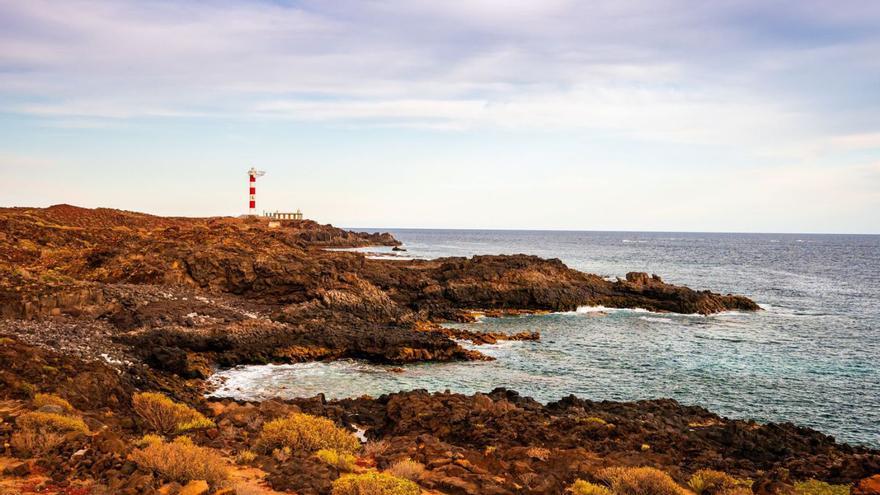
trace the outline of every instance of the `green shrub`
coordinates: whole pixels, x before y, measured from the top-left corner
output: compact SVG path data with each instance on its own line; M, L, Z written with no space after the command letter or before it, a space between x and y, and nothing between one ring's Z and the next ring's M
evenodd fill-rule
M311 453L321 449L331 449L343 453L352 453L360 449L360 442L354 435L344 429L337 427L331 420L301 413L294 413L284 418L280 418L269 422L264 425L256 446L261 452L270 452L274 449L287 447L294 451L299 452Z
M149 428L166 435L185 432L193 430L210 428L215 426L213 422L191 407L173 401L164 395L159 393L146 392L135 394L132 401L135 412L142 418Z
M418 485L411 481L399 478L389 474L371 471L363 474L345 474L333 482L332 489L332 495L420 495L421 491Z
M183 484L193 480L205 480L214 487L227 479L229 470L225 461L215 450L196 446L189 437L179 437L172 442L153 441L144 448L134 450L131 455L131 459L140 466L154 471L169 481L173 481Z
M610 489L604 486L577 479L572 485L568 487L566 491L574 495L613 495Z
M850 491L850 485L839 485L831 484L813 479L810 480L798 482L794 484L794 491L795 495L849 495Z

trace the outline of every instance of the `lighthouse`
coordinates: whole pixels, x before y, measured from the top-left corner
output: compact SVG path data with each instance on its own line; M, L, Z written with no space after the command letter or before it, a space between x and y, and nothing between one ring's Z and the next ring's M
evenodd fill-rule
M260 171L252 167L248 172L249 182L248 180L249 194L249 216L256 216L256 211L255 190L256 178L265 175L265 171Z

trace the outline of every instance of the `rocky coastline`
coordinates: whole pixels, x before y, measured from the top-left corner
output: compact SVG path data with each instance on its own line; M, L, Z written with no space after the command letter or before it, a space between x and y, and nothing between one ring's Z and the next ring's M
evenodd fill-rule
M750 298L670 285L657 276L633 272L616 281L570 269L560 261L522 255L424 260L378 260L336 248L401 245L391 234L361 234L309 221L291 221L275 226L254 218L168 218L115 210L58 205L47 208L0 208L0 446L0 493L190 493L331 493L334 481L346 472L381 472L406 459L420 467L414 481L424 494L561 494L577 480L602 483L601 470L611 467L646 466L661 469L684 490L700 470L715 470L749 482L753 494L795 493L802 482L813 480L867 495L880 484L880 451L836 443L830 436L792 425L735 421L667 399L629 403L591 402L570 396L545 405L503 389L470 396L420 391L333 401L321 397L257 403L205 398L206 379L217 369L242 364L285 363L350 358L385 363L492 359L459 343L464 339L478 345L505 339L540 340L540 332L506 335L447 328L441 323L473 321L479 314L566 311L589 305L694 314L761 310ZM158 440L145 440L151 425L132 397L154 391L205 418L186 433L164 433L167 442L176 436L222 460L226 475L222 483L198 479L176 479L141 459ZM328 462L310 450L259 449L267 424L297 413L330 419L338 428L360 431L367 444L349 465ZM84 427L65 432L56 448L45 451L22 449L23 432L35 417L81 418ZM62 400L45 404L47 394Z

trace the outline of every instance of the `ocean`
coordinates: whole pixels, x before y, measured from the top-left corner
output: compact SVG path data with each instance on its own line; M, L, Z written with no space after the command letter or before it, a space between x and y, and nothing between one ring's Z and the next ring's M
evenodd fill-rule
M880 448L880 236L789 234L501 231L390 229L407 247L406 257L424 258L523 253L560 259L573 268L612 277L634 270L658 274L667 282L751 297L765 309L757 313L730 312L709 316L660 314L639 310L580 309L574 312L484 319L469 326L476 329L502 332L541 331L539 342L507 342L477 348L498 359L494 361L405 365L402 373L390 367L355 361L238 367L218 373L213 379L219 386L214 395L252 399L312 396L323 392L329 399L418 389L472 393L504 386L546 403L573 394L586 399L626 401L669 397L685 404L703 406L725 417L792 423L812 427L846 442ZM369 256L395 258L389 248L365 248Z

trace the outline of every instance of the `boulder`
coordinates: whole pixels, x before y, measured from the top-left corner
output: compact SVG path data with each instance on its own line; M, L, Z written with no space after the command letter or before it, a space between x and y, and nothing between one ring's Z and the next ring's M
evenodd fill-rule
M852 490L852 495L880 495L880 474L877 474L870 477L865 478L856 483Z

